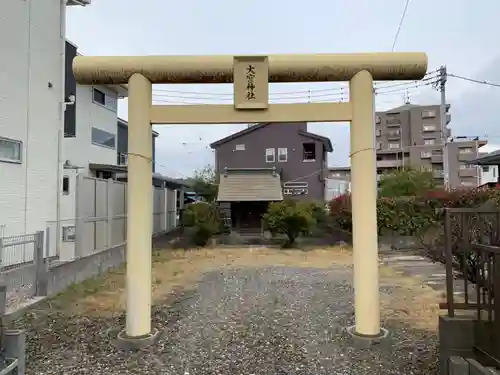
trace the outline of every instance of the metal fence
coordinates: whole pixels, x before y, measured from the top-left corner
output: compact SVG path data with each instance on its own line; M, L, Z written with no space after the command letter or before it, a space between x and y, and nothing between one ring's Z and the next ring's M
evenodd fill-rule
M40 285L41 275L48 264L44 252L44 232L40 231L35 233L21 236L12 236L0 238L0 256L2 260L0 267L0 284L6 287L6 295L4 303L8 309L14 309L23 304L23 302L36 296L43 295L44 290L40 290Z
M66 212L73 213L73 218L47 223L46 233L48 237L47 256L54 256L63 261L67 261L85 256L105 249L124 244L126 240L127 226L127 184L119 181L101 179L80 175L77 178L74 197L65 197ZM152 187L153 191L153 224L152 235L168 232L177 226L176 213L176 191L165 188Z
M500 297L500 211L469 208L451 208L445 210L445 254L447 293L447 302L440 307L446 308L449 316L453 317L462 311L474 312L476 321L475 338L475 348L487 360L496 366L500 366L500 346L496 344L500 339L500 319L494 319L500 316L500 303L495 304L495 295ZM456 283L455 279L461 279L463 283Z
M0 237L0 268L3 269L7 267L14 267L23 264L33 262L38 238L35 232L32 234L28 234L13 236Z

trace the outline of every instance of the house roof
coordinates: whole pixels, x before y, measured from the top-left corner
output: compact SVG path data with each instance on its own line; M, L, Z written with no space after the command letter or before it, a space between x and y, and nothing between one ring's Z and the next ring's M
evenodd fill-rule
M89 169L93 170L109 172L118 173L122 173L127 174L128 170L127 166L123 165L103 164L93 163L89 163ZM168 184L177 186L178 187L192 187L182 180L176 179L171 178L158 173L152 173L152 180L159 180L164 181Z
M482 165L500 165L500 150L496 150L496 151L491 152L470 162L471 164Z
M117 118L118 124L128 128L128 121L125 120L121 118ZM154 130L152 130L152 132L155 137L159 136L159 133Z
M238 138L255 131L264 127L273 124L271 123L263 123L254 125L228 136L218 140L210 144L210 148L215 148L223 144ZM333 148L332 144L329 138L325 137L312 133L306 131L300 130L299 133L304 136L313 139L317 140L323 143L328 152L332 152Z
M260 201L279 201L283 200L283 195L281 185L281 179L279 174L272 170L258 169L228 169L226 172L220 175L219 186L217 201L222 202Z

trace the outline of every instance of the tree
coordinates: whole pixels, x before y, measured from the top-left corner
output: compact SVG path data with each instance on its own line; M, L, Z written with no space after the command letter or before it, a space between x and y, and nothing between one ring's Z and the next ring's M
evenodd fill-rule
M382 177L379 183L379 197L421 196L430 190L436 189L436 184L432 172L428 171L412 169L400 169L393 172L382 175Z
M308 232L315 221L313 217L312 206L308 203L300 202L293 200L284 201L271 203L266 214L264 214L263 218L267 226L272 233L280 233L284 234L289 238L285 246L290 248L294 243L296 239L300 234Z
M217 198L218 188L218 180L215 169L211 165L207 165L202 169L195 172L193 179L193 190L196 194L205 198L209 202L213 202Z

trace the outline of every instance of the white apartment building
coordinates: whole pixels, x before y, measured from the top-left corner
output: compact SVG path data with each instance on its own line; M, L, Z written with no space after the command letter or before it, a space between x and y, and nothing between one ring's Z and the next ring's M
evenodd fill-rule
M0 7L0 198L0 235L18 235L44 229L47 221L58 220L62 177L62 156L64 104L65 34L66 5L87 5L91 0L0 0Z
M118 120L117 113L118 99L126 97L128 92L125 86L93 86L77 84L72 73L69 69L74 58L77 54L77 46L66 40L66 66L68 67L65 78L65 92L66 100L72 103L66 106L64 125L64 148L61 208L61 220L74 219L76 215L75 208L75 196L76 178L78 174L94 177L107 178L102 172L88 168L92 164L117 165Z

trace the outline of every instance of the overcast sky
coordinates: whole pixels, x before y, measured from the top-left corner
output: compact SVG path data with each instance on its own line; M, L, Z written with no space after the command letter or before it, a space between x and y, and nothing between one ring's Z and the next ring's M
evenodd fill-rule
M406 0L310 0L306 2L290 0L254 0L250 1L204 0L167 1L163 0L93 0L89 7L68 7L67 38L79 46L79 52L85 55L212 54L340 53L390 51ZM395 51L422 51L428 54L430 72L445 63L449 73L493 82L500 83L500 44L498 44L500 4L499 0L482 0L478 3L465 0L415 0L410 3L396 46ZM207 144L241 129L242 125L187 125L181 126L166 125L154 127L160 134L157 143L157 158L158 172L175 177L187 175L213 161L213 155ZM452 135L486 136L494 150L500 143L500 124L498 110L500 103L500 88L477 84L450 78L447 87L447 97L452 106ZM226 103L231 97L232 87L225 85L159 85L154 87L154 101L163 104L206 103ZM405 96L417 104L439 104L439 94L429 86L413 86L406 90L381 89L376 98L377 109L386 109L403 104ZM331 84L289 84L271 85L271 99L287 103L286 97L293 101L307 101L311 90L311 100L339 100L342 96L338 90L328 96L314 90L340 86ZM308 125L310 131L330 137L335 149L329 158L330 165L348 165L349 139L349 124L312 124ZM127 102L123 99L119 106L119 115L127 119Z

